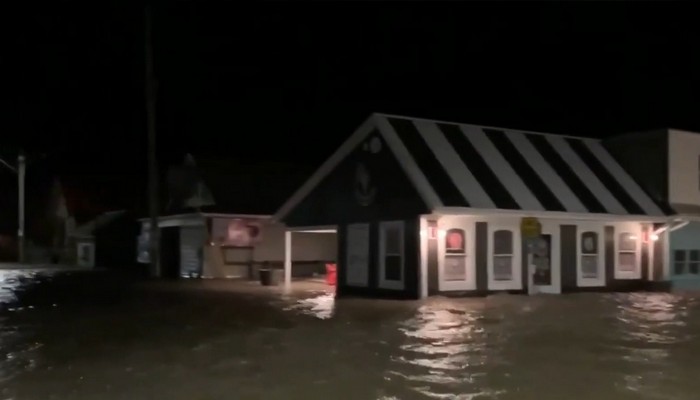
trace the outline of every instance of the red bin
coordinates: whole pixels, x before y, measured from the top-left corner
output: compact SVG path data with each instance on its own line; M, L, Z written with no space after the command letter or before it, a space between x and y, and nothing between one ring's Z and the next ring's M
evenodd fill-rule
M335 286L337 282L337 267L335 263L327 263L326 266L326 281L328 285Z

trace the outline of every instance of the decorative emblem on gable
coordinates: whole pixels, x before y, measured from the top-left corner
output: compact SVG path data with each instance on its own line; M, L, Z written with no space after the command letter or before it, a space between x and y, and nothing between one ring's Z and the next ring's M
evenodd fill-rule
M375 199L377 190L372 181L367 167L361 162L357 166L355 176L355 189L354 191L356 199L361 206L367 206L373 203L374 199Z
M378 136L374 135L366 140L362 145L361 149L363 150L360 154L360 160L357 165L355 173L354 192L356 199L361 206L367 206L373 203L376 197L377 189L370 173L370 168L367 166L372 164L372 156L376 155L381 152L383 145L382 141Z

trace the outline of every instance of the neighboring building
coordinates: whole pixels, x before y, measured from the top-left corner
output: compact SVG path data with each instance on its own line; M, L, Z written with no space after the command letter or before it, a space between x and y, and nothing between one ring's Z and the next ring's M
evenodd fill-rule
M629 290L649 287L650 282L668 278L668 259L663 256L665 234L653 235L668 223L670 211L647 195L596 139L577 138L395 116L374 114L314 173L278 211L274 219L288 226L287 245L292 231L338 229L338 293L414 298L437 294L480 294L497 291L558 293L585 290Z
M700 289L700 134L672 129L663 129L653 131L616 136L604 141L604 145L637 182L659 203L668 204L676 217L668 229L670 240L663 256L670 266L669 275L673 289Z
M196 159L191 155L187 155L182 164L173 166L168 172L168 190L166 212L159 220L161 239L161 272L164 277L254 278L258 267L264 266L282 269L284 257L284 226L270 222L271 214L302 178L295 175L296 167L288 165L260 165L220 159L202 158ZM318 235L295 242L295 275L300 276L324 272L324 263L335 262L336 244L335 234ZM138 261L143 264L150 262L149 251L150 219L142 218L139 239Z

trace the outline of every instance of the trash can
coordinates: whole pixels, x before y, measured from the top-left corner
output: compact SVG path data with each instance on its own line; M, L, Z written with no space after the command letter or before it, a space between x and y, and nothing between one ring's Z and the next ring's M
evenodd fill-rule
M264 269L259 269L260 283L264 286L273 286L277 285L277 274L275 274L273 269L266 268Z

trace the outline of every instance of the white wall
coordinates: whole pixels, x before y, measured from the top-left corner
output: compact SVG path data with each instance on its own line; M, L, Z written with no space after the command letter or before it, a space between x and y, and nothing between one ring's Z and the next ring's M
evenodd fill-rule
M671 204L679 204L696 205L700 206L700 134L675 130L669 130L669 169L668 173L669 183L669 200Z
M337 256L337 237L335 233L312 233L294 232L292 235L292 257L293 261L327 261L336 260ZM264 224L262 230L262 240L254 249L253 261L276 261L280 262L284 260L284 240L285 226L281 224Z

